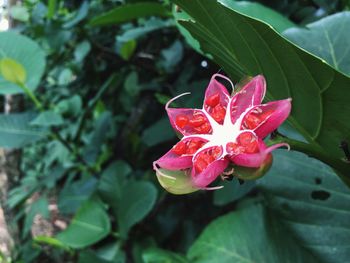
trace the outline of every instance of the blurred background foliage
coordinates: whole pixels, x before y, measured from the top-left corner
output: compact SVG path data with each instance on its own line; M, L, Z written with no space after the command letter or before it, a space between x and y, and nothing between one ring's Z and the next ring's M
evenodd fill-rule
M192 95L181 101L183 105L200 105L205 88L211 75L223 70L203 54L199 45L176 20L180 15L170 1L104 0L78 1L48 0L24 0L6 10L17 25L11 31L22 34L0 33L0 50L4 50L23 65L27 73L26 86L35 93L43 108L38 109L26 95L21 112L0 115L0 146L8 148L21 148L20 175L13 178L6 205L13 215L8 222L15 243L10 256L3 255L2 262L104 262L250 262L346 262L348 258L350 192L327 166L300 153L277 152L273 168L267 176L256 182L224 181L225 189L214 192L201 192L185 196L168 195L158 184L151 164L173 145L176 139L165 114L164 105L170 98L180 93L190 91ZM261 5L248 7L261 9L263 5L288 18L293 26L303 26L349 8L349 1L307 0L261 1ZM23 93L23 89L0 78L0 92L5 95ZM292 130L286 125L286 133Z

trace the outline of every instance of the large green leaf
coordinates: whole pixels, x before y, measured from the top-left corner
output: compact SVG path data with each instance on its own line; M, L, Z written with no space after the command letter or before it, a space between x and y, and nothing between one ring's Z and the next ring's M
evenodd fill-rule
M142 258L144 262L145 263L188 263L188 260L183 256L179 254L169 251L158 248L153 247L145 250L142 254Z
M247 208L236 211L221 217L216 220L209 225L191 247L188 253L190 261L196 263L210 263L214 262L227 263L251 263L255 262L264 263L288 263L307 262L312 263L317 261L310 254L291 238L282 225L272 216L265 211L261 205L252 205Z
M287 227L292 236L296 238L301 245L312 252L312 254L318 257L319 262L326 262L333 263L349 261L350 251L350 191L339 179L330 168L318 161L296 152L277 151L274 155L274 164L270 172L262 179L256 182L266 195L268 203Z
M102 26L114 24L118 24L130 21L141 17L156 16L161 16L165 17L170 15L170 13L163 5L159 3L149 2L142 2L138 3L123 5L112 10L108 12L98 16L94 18L89 23L94 26Z
M268 86L267 97L270 100L284 99L289 97L293 98L293 108L289 120L308 141L313 147L323 149L331 156L339 159L343 157L343 153L338 146L341 140L350 140L350 106L349 102L350 94L350 79L320 60L294 45L281 36L268 25L239 13L213 0L172 0L177 4L196 21L179 21L199 40L202 50L213 55L214 59L233 79L237 80L245 75L253 75L262 74L266 77Z
M49 133L46 129L39 127L35 127L30 124L32 120L37 116L31 113L15 113L7 115L5 114L0 114L0 146L7 148L19 148L25 146L25 145L39 140L47 137Z
M254 18L265 22L272 26L276 31L281 32L287 29L296 25L287 18L275 11L259 3L250 2L246 1L226 0L218 0L223 4L241 13Z
M31 125L41 126L45 127L62 125L64 122L64 121L61 115L53 111L43 111L45 112L41 112L31 123Z
M134 225L140 221L150 212L154 205L156 200L157 195L157 191L155 187L152 183L148 182L138 181L134 181L125 186L125 188L121 196L118 204L117 213L118 222L120 233L123 238L126 238L129 230Z
M131 171L132 171L130 167L126 162L120 160L115 162L114 162L103 171L99 184L98 189L100 195L111 207L118 221L119 230L122 237L126 238L128 233L132 226L133 226L144 218L152 209L155 203L157 195L157 190L152 183L144 181L134 181L127 178Z
M125 188L126 180L127 177L130 173L132 171L130 166L124 161L119 160L114 162L107 167L103 172L99 181L98 189L99 193L103 200L113 207L117 207L119 201L121 197L122 193Z
M350 28L350 11L339 13L327 17L307 25L306 28L292 28L287 30L282 34L296 44L319 57L325 60L336 69L343 72L348 75L350 75L350 36L349 32Z
M232 181L225 181L220 184L224 186L224 188L217 191L214 191L213 198L213 202L215 205L222 206L227 204L238 200L250 192L255 186L255 181L251 180L247 180L242 184L237 180L239 179L235 179Z
M66 245L73 248L82 248L93 244L97 242L103 238L108 235L111 227L110 222L108 215L103 207L101 203L95 200L88 200L79 210L71 222L67 229L57 235L57 239Z
M35 42L30 39L26 37L13 32L0 32L0 59L4 59L4 58L13 60L24 68L26 75L26 80L25 84L32 90L36 89L39 83L44 71L45 67L45 55L43 51ZM8 81L0 74L0 94L10 94L23 93L23 90L15 84Z

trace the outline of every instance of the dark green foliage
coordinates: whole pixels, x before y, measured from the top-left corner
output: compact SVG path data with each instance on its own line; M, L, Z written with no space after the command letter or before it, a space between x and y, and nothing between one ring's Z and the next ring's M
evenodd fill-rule
M21 176L9 193L7 206L14 211L15 217L11 223L20 229L11 262L29 262L134 263L175 262L345 262L349 257L349 190L329 167L300 153L276 151L272 169L262 180L241 182L237 180L220 182L225 188L216 192L201 191L185 196L169 195L158 183L151 163L171 148L177 139L166 117L164 105L172 97L186 91L193 94L175 102L174 106L201 106L204 91L212 74L223 70L237 81L245 75L265 73L268 83L268 99L293 98L293 113L290 122L314 148L323 147L328 156L340 160L345 154L337 147L341 139L349 139L349 78L341 73L349 74L348 37L346 28L335 32L348 18L347 12L329 16L350 7L346 1L262 1L258 3L228 0L189 0L159 1L116 0L68 1L51 0L47 1L24 1L20 9L13 11L13 17L24 22L16 26L23 36L0 32L0 60L9 56L22 66L26 75L24 81L14 84L0 76L0 94L26 93L25 112L0 115L0 147L22 148ZM333 68L290 43L277 32L331 64ZM287 125L279 131L299 140L305 139ZM327 44L324 28L331 36L326 50L318 50L316 43ZM307 24L312 30L294 27ZM177 21L192 17L196 22ZM42 227L38 220L51 227Z

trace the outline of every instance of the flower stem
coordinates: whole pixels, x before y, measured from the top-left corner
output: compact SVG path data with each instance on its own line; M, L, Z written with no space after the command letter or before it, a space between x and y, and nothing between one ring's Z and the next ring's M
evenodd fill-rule
M31 90L23 83L24 84L19 84L22 89L25 93L33 102L38 110L42 111L44 110L43 107L42 103L41 103L32 91L33 90Z

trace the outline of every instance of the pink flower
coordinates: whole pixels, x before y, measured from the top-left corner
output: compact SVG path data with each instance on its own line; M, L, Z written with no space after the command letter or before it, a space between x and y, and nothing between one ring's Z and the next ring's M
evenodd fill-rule
M170 108L169 105L178 98L189 93L182 94L174 98L167 103L166 108L171 124L176 131L184 136L170 151L153 163L158 175L162 175L171 179L177 180L166 175L163 171L182 171L189 179L191 189L205 188L227 169L229 165L235 167L259 168L272 160L271 151L287 144L278 144L268 147L264 143L263 139L282 124L290 114L291 106L291 99L275 101L262 104L266 89L266 83L264 77L260 75L255 77L240 90L231 97L224 85L217 81L217 77L224 79L233 85L227 77L216 73L211 79L206 91L202 109L180 108Z

